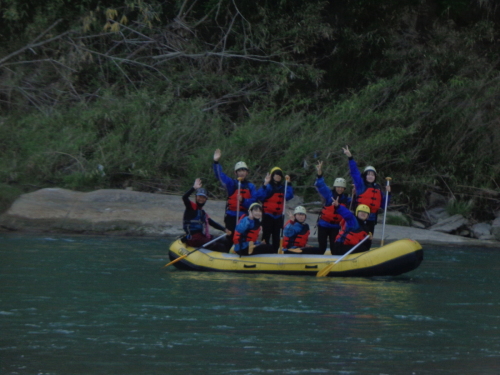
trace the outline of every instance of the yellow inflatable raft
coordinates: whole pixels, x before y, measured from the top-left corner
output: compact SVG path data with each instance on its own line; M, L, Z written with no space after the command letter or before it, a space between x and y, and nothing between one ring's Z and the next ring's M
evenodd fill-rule
M201 248L197 250L188 246L179 240L175 240L170 247L169 257L172 261L182 256L186 256L174 264L177 268L185 270L221 272L262 273L297 275L315 275L324 268L333 264L341 256L322 255L280 254L266 254L250 256L240 256L236 254L217 252ZM327 276L348 277L395 276L417 269L423 259L423 251L421 246L418 242L408 239L402 239L378 248L373 248L366 252L350 254L334 266Z

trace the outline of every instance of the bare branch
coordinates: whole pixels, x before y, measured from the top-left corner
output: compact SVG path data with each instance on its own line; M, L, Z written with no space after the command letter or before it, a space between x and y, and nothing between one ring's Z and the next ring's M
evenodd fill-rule
M57 36L38 43L32 44L31 43L16 51L12 53L1 59L0 60L0 66L6 61L13 57L18 55L29 49L33 50L32 49L43 45L51 42L55 40L59 39L68 34L73 33L73 31L69 30Z

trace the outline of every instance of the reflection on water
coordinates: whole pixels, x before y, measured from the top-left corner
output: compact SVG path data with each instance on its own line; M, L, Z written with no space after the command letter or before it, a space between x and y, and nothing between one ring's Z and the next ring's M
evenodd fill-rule
M497 374L500 357L500 322L498 269L500 264L500 252L488 249L425 248L425 260L417 270L403 276L366 279L358 278L323 278L258 274L204 273L181 271L172 268L160 269L167 261L168 239L122 239L75 237L4 236L0 237L0 317L2 333L0 337L0 366L2 374L166 374L290 374L313 373L367 374L457 374Z

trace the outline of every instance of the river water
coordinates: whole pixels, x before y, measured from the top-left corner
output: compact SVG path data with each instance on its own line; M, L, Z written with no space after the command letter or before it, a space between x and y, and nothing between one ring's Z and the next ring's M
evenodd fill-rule
M500 249L424 247L424 260L419 268L405 275L385 278L318 278L307 276L252 275L179 271L172 267L161 269L168 262L167 249L172 239L140 239L42 235L36 236L0 235L0 374L7 374L392 374L500 374Z

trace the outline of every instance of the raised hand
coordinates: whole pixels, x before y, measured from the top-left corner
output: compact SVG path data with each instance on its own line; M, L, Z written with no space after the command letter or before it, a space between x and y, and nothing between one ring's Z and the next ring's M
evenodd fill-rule
M323 161L318 161L317 165L316 166L317 173L318 175L322 175L322 167Z
M288 175L286 175L285 178L287 182L290 182L290 176Z
M218 162L221 156L221 151L220 149L216 149L214 153L214 157L213 157L215 162Z
M194 183L193 187L194 189L198 189L202 187L202 182L200 178L197 178Z
M268 172L264 180L264 185L270 184L269 183L271 180L271 174L269 173Z
M339 205L339 196L336 196L338 197L334 200L333 201L333 205L336 207L340 206Z
M344 147L343 150L344 154L348 157L350 157L348 158L352 157L352 155L350 151L348 146L346 145L345 149Z

